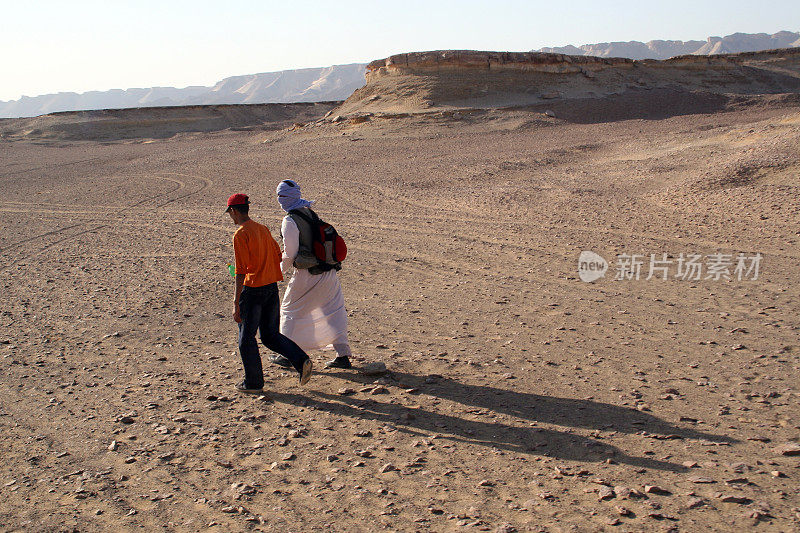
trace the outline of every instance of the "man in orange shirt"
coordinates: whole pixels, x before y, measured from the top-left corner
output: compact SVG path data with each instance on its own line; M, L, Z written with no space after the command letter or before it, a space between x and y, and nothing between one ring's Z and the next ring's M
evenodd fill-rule
M236 285L233 318L239 325L238 345L244 368L245 379L235 387L241 392L261 393L264 382L262 364L255 336L258 330L264 345L269 349L287 358L299 373L301 386L307 383L312 371L312 363L308 355L291 340L279 332L279 304L277 282L284 280L280 269L281 255L280 248L267 228L249 218L249 197L240 193L232 195L228 200L226 212L230 215L234 223L239 226L233 237Z

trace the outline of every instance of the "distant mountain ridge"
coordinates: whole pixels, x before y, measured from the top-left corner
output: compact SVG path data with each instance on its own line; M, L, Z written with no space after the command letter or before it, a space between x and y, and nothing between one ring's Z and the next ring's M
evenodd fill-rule
M587 44L578 47L571 45L560 47L545 47L534 51L549 53L557 53L570 55L606 57L618 57L634 59L657 59L661 60L680 55L713 55L746 52L752 52L772 49L796 47L800 47L800 32L782 31L774 34L759 33L755 34L736 33L723 37L710 37L705 41L694 40L690 41L675 41L655 40L645 43L637 41Z
M163 87L122 89L81 93L68 92L31 97L24 96L17 101L0 101L0 118L31 117L61 111L67 111L172 106L309 102L345 100L356 90L364 86L366 65L359 63L326 67L292 70L228 77L211 87L193 86L182 88ZM723 37L710 37L705 41L672 41L656 40L645 43L635 41L589 44L580 46L548 47L537 50L543 52L582 56L615 57L635 59L664 59L680 55L710 55L756 51L780 48L800 47L800 33L787 31L770 34L763 33L753 34L737 33Z
M344 100L355 90L364 85L365 64L350 64L325 67L263 73L225 78L211 87L193 86L183 88L161 87L86 92L81 94L69 92L30 97L24 96L16 101L0 102L0 118L30 117L55 112L64 111L198 105L315 102Z

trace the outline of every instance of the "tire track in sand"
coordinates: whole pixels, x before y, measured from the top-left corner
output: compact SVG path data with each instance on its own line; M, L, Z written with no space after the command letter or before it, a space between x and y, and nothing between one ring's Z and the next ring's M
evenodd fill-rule
M116 220L125 223L125 215L132 210L160 197L166 194L171 194L179 192L187 188L187 184L182 180L168 176L190 177L203 182L200 188L156 204L150 209L158 209L185 198L201 193L210 187L214 183L210 179L190 174L178 173L160 173L151 175L143 175L149 178L156 178L176 183L176 187L164 193L149 196L141 200L122 208L117 212L123 215ZM97 224L90 228L67 236L40 247L30 253L22 255L0 268L0 273L5 273L20 262L34 257L61 243L89 233L96 232L109 226L109 224ZM19 250L19 245L45 237L62 233L67 230L84 226L88 223L83 222L60 228L8 245L0 250L5 254L8 250L15 249ZM130 177L143 176L142 174L136 174Z

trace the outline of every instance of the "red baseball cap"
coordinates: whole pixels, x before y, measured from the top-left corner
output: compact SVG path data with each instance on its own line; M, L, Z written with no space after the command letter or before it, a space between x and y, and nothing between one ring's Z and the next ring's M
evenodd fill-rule
M237 193L230 196L227 201L227 208L225 212L228 212L232 206L245 205L249 205L249 197L245 194L241 193Z

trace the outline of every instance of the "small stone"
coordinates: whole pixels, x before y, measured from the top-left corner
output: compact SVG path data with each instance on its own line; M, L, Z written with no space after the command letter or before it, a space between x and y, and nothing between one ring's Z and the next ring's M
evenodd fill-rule
M685 461L681 464L686 468L698 468L699 466L697 462L695 461Z
M360 368L362 374L367 375L379 375L387 372L387 368L384 362L372 362L367 364Z
M381 473L385 473L393 471L397 471L399 469L391 463L387 463L382 467L380 471Z
M544 113L547 117L554 118L556 116L554 111L550 110L546 110Z
M500 525L496 528L496 533L516 533L517 531L516 527L508 523L504 523Z
M352 395L356 393L356 392L353 388L345 387L346 388L342 388L338 389L337 393L340 395Z
M492 487L496 484L495 483L487 479L481 480L478 484L479 487Z
M772 471L769 473L774 477L778 478L782 478L787 477L786 474L780 471L776 470Z
M130 416L123 416L119 418L119 423L130 425L128 424L132 424L136 421Z
M648 494L665 495L670 495L671 492L661 487L654 485L644 485L644 492Z
M377 386L372 389L370 393L372 395L385 394L389 393L389 390L385 387L381 386Z
M744 477L739 477L741 478L733 478L725 481L725 483L730 485L733 484L749 484L749 479Z
M290 452L290 453L285 454L280 458L284 461L290 461L296 459L297 456L293 453Z
M737 495L724 495L720 498L722 502L728 503L745 504L750 503L750 499L746 497Z
M128 457L123 461L127 464L131 464L137 461L137 460L135 457L131 456L129 457Z
M622 516L628 516L632 515L632 512L628 509L622 506L615 506L614 508L617 513Z
M705 501L701 498L697 497L692 497L687 500L687 508L692 509L694 509L702 506L705 505Z
M616 495L612 488L604 485L600 487L598 493L600 501L614 499Z
M714 483L716 482L712 479L704 477L697 476L693 476L689 478L689 481L696 484L707 484Z
M800 444L791 442L777 447L773 450L780 455L787 456L800 456Z
M334 462L338 460L339 460L339 456L335 454L331 454L326 457L326 458L328 462Z
M118 444L116 440L114 440L109 444L108 449L110 451L116 451L118 448Z

